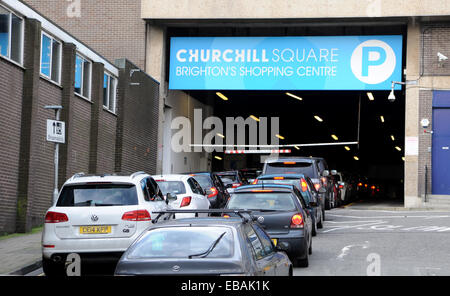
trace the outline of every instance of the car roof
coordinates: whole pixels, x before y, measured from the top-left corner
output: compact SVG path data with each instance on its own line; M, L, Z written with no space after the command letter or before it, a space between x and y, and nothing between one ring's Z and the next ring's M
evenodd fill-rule
M236 174L239 172L237 171L223 171L219 172L216 172L216 174Z
M162 175L152 175L152 176L155 180L156 181L162 181L159 179L162 179L166 181L186 181L193 176L181 174L164 174Z
M267 159L266 162L267 163L281 162L290 161L298 161L307 162L311 163L320 159L321 158L309 157L280 157L282 158L277 158Z
M197 175L211 175L215 173L211 172L191 172L189 173L185 173L185 175L192 175L190 176Z
M219 217L197 217L195 218L180 218L173 220L163 220L159 221L150 228L155 228L158 226L164 227L177 226L184 226L182 225L189 226L228 226L237 227L245 222L240 218L234 217L227 218Z
M150 175L144 172L139 172L129 175L111 175L107 174L99 175L87 175L83 173L78 173L74 175L65 182L66 185L73 184L96 183L125 183L134 184L146 177L149 177Z
M257 184L253 185L247 185L241 186L235 189L234 193L241 192L242 192L254 190L275 189L283 191L293 191L294 185L286 184Z
M260 179L268 178L281 177L286 177L298 179L303 178L304 178L308 177L304 174L296 174L283 173L279 174L273 174L261 175L257 178Z

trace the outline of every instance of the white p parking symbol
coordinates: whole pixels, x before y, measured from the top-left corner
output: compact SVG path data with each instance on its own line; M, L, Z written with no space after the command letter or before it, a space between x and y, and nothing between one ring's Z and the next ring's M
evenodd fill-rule
M379 254L375 253L371 253L367 256L366 261L370 263L367 267L366 272L367 276L381 276L381 258Z
M367 84L378 84L384 82L391 76L395 69L396 63L396 57L392 48L386 43L380 40L367 40L359 45L352 53L351 62L351 68L353 73L357 79Z

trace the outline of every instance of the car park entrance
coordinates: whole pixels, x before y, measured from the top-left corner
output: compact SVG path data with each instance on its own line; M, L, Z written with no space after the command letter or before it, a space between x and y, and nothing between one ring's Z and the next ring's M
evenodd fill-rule
M397 49L396 62L400 64L396 70L386 68L386 63L393 67L389 55L389 50L373 40L382 39L386 36L396 36L405 44L405 26L378 26L374 27L358 26L340 26L331 28L219 28L201 27L196 29L176 27L168 29L169 49L171 58L168 72L169 92L181 90L191 97L213 108L212 114L225 122L227 118L241 118L261 124L260 118L279 118L279 132L273 135L269 126L267 137L269 145L272 138L276 136L280 149L289 149L291 153L278 156L293 156L322 157L326 159L330 169L342 173L343 179L366 197L382 197L403 200L405 124L405 94L399 85L394 85L396 100L392 102L388 100L393 80L402 81L405 52L403 44ZM260 169L268 153L230 154L214 151L211 158L211 170L216 171L250 169ZM272 45L293 37L296 42L304 42L296 37L311 37L300 50L294 46L277 48ZM241 49L240 41L246 44L253 40L270 45L249 50ZM354 46L346 50L347 37L361 36L361 43L368 46ZM367 62L359 65L361 72L350 70L358 64L353 57L358 52ZM350 72L333 80L332 75L342 67L348 67ZM368 69L380 69L377 82L368 77ZM251 77L240 85L236 84L233 75ZM255 62L268 64L261 67L250 66L243 68L238 64ZM264 147L232 147L237 150L258 150ZM246 127L246 144L250 144L250 128ZM289 70L302 79L292 82ZM257 85L256 78L265 75L270 78L261 80L262 85ZM275 36L265 39L251 39L258 36ZM207 80L207 75L223 78ZM194 68L182 63L194 62ZM315 48L311 40L321 44ZM197 45L205 43L209 50ZM377 84L383 82L389 84L383 87ZM277 66L274 61L286 62ZM290 68L290 62L299 66ZM387 77L383 70L393 74ZM221 47L224 39L227 46ZM308 61L319 65L311 66ZM223 67L225 61L231 62Z

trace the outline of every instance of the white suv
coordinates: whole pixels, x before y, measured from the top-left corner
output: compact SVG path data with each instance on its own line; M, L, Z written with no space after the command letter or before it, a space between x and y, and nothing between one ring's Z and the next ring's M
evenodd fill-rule
M105 175L99 176L87 176L81 173L75 175L65 182L59 194L57 201L48 210L45 217L45 224L42 237L43 267L44 271L47 275L65 274L65 263L67 255L71 253L76 253L80 255L82 262L91 259L103 261L118 260L121 255L142 232L150 226L154 211L166 210L171 208L163 196L155 180L149 175L143 172L138 172L128 176Z

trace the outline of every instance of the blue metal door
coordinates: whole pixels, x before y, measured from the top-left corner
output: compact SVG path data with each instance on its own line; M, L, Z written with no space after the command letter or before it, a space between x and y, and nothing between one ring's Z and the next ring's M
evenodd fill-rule
M441 92L434 92L433 103L433 118L432 163L432 194L450 195L450 92Z

